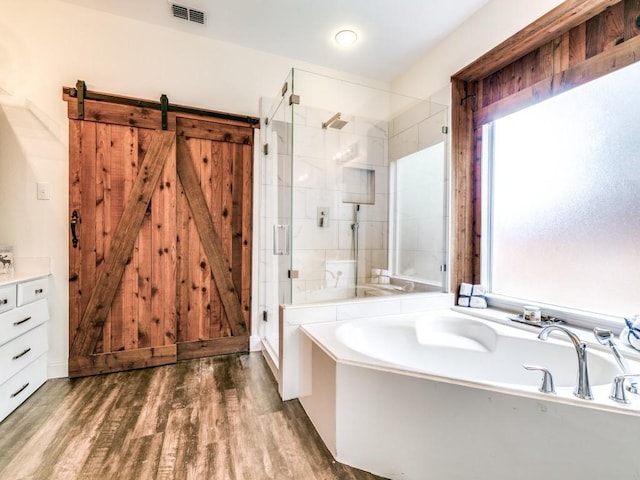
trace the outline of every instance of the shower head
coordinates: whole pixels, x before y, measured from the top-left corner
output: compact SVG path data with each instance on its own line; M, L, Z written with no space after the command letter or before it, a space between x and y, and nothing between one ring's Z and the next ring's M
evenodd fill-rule
M349 122L342 120L341 119L341 112L338 112L325 122L322 123L322 127L323 129L327 129L328 127L336 129L341 129Z

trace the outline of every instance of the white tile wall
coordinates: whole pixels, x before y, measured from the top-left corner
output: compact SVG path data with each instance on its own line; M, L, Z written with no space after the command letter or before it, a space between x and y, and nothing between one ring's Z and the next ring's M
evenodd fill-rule
M268 139L270 154L261 159L261 207L260 230L260 309L267 311L270 319L275 317L274 306L289 300L286 295L291 284L291 301L295 304L308 302L339 301L352 296L355 270L352 248L354 213L354 205L343 203L343 185L342 166L375 170L375 204L361 206L360 217L358 266L359 283L364 282L370 274L371 268L388 268L389 204L390 181L389 170L390 159L395 159L417 150L419 146L430 141L430 124L421 121L433 113L433 107L420 105L390 123L351 115L343 111L342 119L349 121L341 130L321 128L321 124L337 112L297 105L293 108L283 104L268 127L261 129L261 133L272 132ZM408 308L418 308L422 304L418 299L404 308L397 298L384 298L364 304L359 300L355 304L316 306L309 308L288 307L282 311L285 340L294 335L292 328L301 323L327 321L364 315L392 313ZM273 257L272 225L276 223L289 223L288 209L292 210L292 257ZM422 259L416 249L416 261L426 265L442 257L435 244L428 244L428 254ZM278 337L271 321L260 327L273 344ZM327 227L320 228L317 223L318 207L328 208ZM299 277L290 282L281 276L288 269L290 260L292 269L299 271ZM431 188L433 196L443 195L442 185ZM337 159L335 154L352 149L347 158ZM292 181L293 197L282 189ZM416 230L413 244L417 245L421 232ZM263 106L271 106L273 100L263 100ZM338 270L343 273L335 284L335 275ZM346 265L335 262L350 261Z

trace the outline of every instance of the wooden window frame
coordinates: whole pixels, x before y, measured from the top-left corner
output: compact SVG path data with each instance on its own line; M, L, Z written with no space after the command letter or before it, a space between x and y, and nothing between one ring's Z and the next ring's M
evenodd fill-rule
M450 279L450 290L456 293L461 282L481 283L481 172L482 126L497 118L534 104L640 60L640 0L568 0L452 76L452 144L452 265ZM574 51L573 45L595 45L594 51ZM537 68L522 71L528 55ZM488 89L495 89L496 95Z

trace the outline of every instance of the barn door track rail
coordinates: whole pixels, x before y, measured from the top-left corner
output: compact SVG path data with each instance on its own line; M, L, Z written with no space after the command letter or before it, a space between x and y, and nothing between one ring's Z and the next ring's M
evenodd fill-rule
M254 127L259 126L259 119L254 117L238 115L186 106L170 104L167 95L162 94L159 102L139 99L130 97L118 96L97 92L87 90L85 81L77 80L75 88L71 87L64 87L62 92L73 98L77 98L77 119L84 120L85 116L84 101L89 100L100 101L136 107L153 110L159 110L162 114L162 121L161 126L163 130L167 129L168 123L167 116L169 112L196 115L230 121L244 123Z

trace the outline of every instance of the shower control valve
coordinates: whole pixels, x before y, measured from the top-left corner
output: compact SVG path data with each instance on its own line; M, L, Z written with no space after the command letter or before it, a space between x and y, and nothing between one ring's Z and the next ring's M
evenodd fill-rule
M329 207L318 207L317 210L317 226L320 228L324 228L328 227L329 221L329 214L330 210Z

